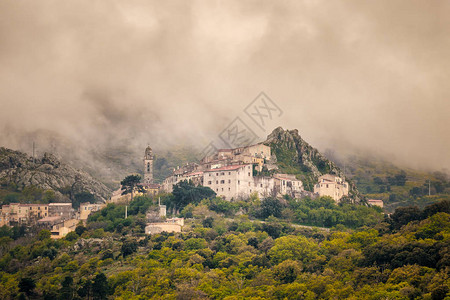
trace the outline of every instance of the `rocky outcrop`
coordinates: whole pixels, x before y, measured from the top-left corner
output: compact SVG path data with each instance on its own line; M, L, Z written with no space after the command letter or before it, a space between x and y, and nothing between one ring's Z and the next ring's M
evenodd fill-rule
M20 189L32 185L39 187L46 190L53 190L57 193L64 190L73 196L78 193L83 192L88 192L94 195L100 201L104 201L109 198L111 191L103 184L93 178L85 172L75 169L70 166L60 162L57 157L49 153L45 153L41 159L34 159L21 152L15 151L1 147L0 150L0 183L4 185L14 184Z
M288 173L295 174L303 181L305 188L311 191L313 190L313 186L317 181L318 177L324 174L334 174L341 177L345 177L341 169L301 138L297 130L288 130L278 127L269 135L264 143L271 147L272 153L277 157L277 164L281 171ZM362 195L358 191L354 183L347 179L349 183L350 189L350 196L354 201L358 202L362 199Z

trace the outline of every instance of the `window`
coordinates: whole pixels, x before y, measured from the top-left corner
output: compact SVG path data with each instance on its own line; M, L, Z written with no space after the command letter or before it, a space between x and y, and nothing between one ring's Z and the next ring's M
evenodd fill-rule
M216 181L216 184L218 184L218 181Z
M262 187L263 187L263 184L259 185Z
M208 181L208 184L212 184L212 181Z
M224 190L222 187L222 192Z
M231 180L228 180L229 185L231 182Z
M216 188L217 193L218 192L218 188Z
M330 187L328 186L330 185L326 184L326 188Z
M231 172L229 172L229 175L231 175Z
M250 173L251 172L248 172L248 176L251 176Z
M219 183L224 184L225 182L225 180L221 180L221 182Z
M240 184L240 180L238 180L238 184Z
M219 176L219 173L216 173L216 176Z
M223 173L222 171L221 175L225 175L224 171Z

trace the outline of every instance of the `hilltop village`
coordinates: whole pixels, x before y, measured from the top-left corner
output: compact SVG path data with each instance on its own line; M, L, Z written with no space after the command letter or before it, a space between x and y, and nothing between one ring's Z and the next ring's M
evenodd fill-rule
M198 163L189 163L173 170L172 175L166 178L161 186L153 184L153 155L150 146L145 150L144 163L144 186L149 190L160 189L165 192L172 192L174 185L182 181L191 181L196 185L200 185L211 188L218 196L227 200L248 198L253 193L257 193L260 198L269 197L277 197L288 195L294 198L325 196L329 196L338 203L342 197L348 195L349 189L348 183L343 179L335 175L327 174L320 176L314 187L314 192L305 191L301 180L297 179L294 175L278 173L275 156L271 152L271 147L258 142L258 144L232 149L220 149L215 153L205 157Z
M280 173L276 161L276 157L272 152L270 147L261 143L232 149L219 149L216 153L206 156L198 163L191 162L174 169L171 175L164 180L162 184L154 183L153 165L154 159L153 150L149 147L145 148L144 157L143 179L139 186L149 195L156 195L160 193L171 193L175 185L183 181L188 181L197 186L209 187L219 197L227 201L247 199L253 194L257 194L260 199L269 197L280 198L286 195L296 199L308 197L313 199L322 196L329 196L338 204L349 192L349 184L341 177L331 174L320 175L312 191L306 191L302 182L295 175ZM76 211L70 203L30 204L12 203L1 207L0 226L18 224L51 229L53 238L60 238L73 231L80 222L85 223L90 213L100 210L108 203L128 203L131 199L131 194L126 194L121 188L114 192L111 198L104 203L82 203ZM158 218L164 222L148 223L145 232L152 233L166 231L180 231L184 221L178 218L166 219L166 208L163 204L159 206ZM143 193L136 191L136 195ZM381 206L376 203L370 203Z

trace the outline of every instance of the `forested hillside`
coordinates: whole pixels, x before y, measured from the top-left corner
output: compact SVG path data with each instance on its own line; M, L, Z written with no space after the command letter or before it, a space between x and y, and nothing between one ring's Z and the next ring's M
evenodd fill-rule
M403 206L416 205L422 208L429 204L445 200L450 200L450 179L446 173L441 171L428 172L409 168L396 166L394 163L372 156L353 155L340 159L329 153L330 158L336 161L339 166L345 170L345 174L354 181L360 191L369 199L382 199L385 204L385 209L389 212L393 212L395 208Z
M51 240L49 231L43 230L36 235L19 229L1 228L0 271L0 299L28 298L41 299L139 299L143 298L162 299L412 299L444 299L449 292L450 244L450 202L443 202L429 206L422 210L413 207L400 209L388 219L375 217L381 213L375 211L363 211L353 217L368 216L358 224L342 222L330 229L297 225L286 220L293 217L297 223L330 225L319 212L323 206L338 215L340 210L358 211L360 206L335 206L326 198L320 200L315 208L313 203L297 203L252 199L245 205L236 206L216 198L197 201L184 207L182 214L189 218L182 233L145 235L143 231L145 224L145 212L155 206L150 198L138 197L129 205L130 218L124 219L124 206L112 204L91 216L86 227L79 224L76 231L59 240ZM166 204L180 200L164 196Z

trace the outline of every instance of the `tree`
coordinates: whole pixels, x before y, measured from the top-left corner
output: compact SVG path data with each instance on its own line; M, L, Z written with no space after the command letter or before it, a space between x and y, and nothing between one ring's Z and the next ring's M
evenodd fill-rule
M107 279L104 273L100 273L95 276L95 277L92 284L92 289L93 299L97 299L101 300L103 299L107 299L108 290L109 288Z
M121 194L124 195L130 193L131 195L131 202L133 199L133 194L134 190L138 187L139 191L143 192L142 191L142 187L139 187L138 185L139 181L140 183L141 177L138 175L130 175L124 178L121 182L122 189L124 189L124 192Z
M290 235L281 237L275 240L274 246L269 250L269 255L274 263L279 263L286 260L299 260L305 263L310 261L317 256L318 249L319 249L318 245L314 242L309 240L303 236L294 236Z
M77 285L80 287L77 291L77 293L80 297L90 299L91 292L92 288L92 281L88 279L82 278L81 278Z
M65 276L65 277L61 284L62 286L60 290L60 295L61 299L64 299L69 300L73 299L74 290L73 283L73 278L70 276Z
M384 184L383 180L379 177L374 177L373 179L374 183L378 185L382 185Z
M74 231L70 232L65 236L65 238L68 242L69 241L74 241L78 239L79 235Z
M403 171L400 172L400 173L395 176L395 181L396 185L400 186L404 186L406 182L406 173Z
M34 294L34 290L36 286L35 283L35 282L32 278L26 277L22 278L21 279L18 286L19 286L19 291L23 293L28 297L32 296Z
M283 283L290 283L294 282L297 277L301 272L302 271L302 267L300 263L289 259L282 262L273 268L274 276L278 279Z
M51 232L48 230L44 229L40 231L38 235L38 239L42 241L43 240L47 239L51 237Z
M419 208L415 206L410 206L406 207L403 207L397 208L393 214L391 215L392 225L393 229L400 229L402 226L407 224L412 221L419 220L421 219L421 212Z
M72 202L72 206L74 209L78 209L79 208L81 203L87 203L85 202L94 203L96 202L95 196L89 192L82 192L80 193L75 194L74 199Z
M121 249L121 252L124 258L132 254L137 251L138 245L139 244L135 241L128 240L123 242Z
M265 219L271 216L273 216L277 218L281 217L282 204L279 200L275 198L270 197L263 199L263 200L261 204L261 217Z
M199 186L195 186L191 181L182 181L174 185L172 195L173 193L173 202L178 210L180 210L190 203L197 203L204 199L209 199L213 198L217 195L213 190L208 187Z
M85 226L81 225L78 225L75 229L75 233L79 236L80 236L87 230Z

